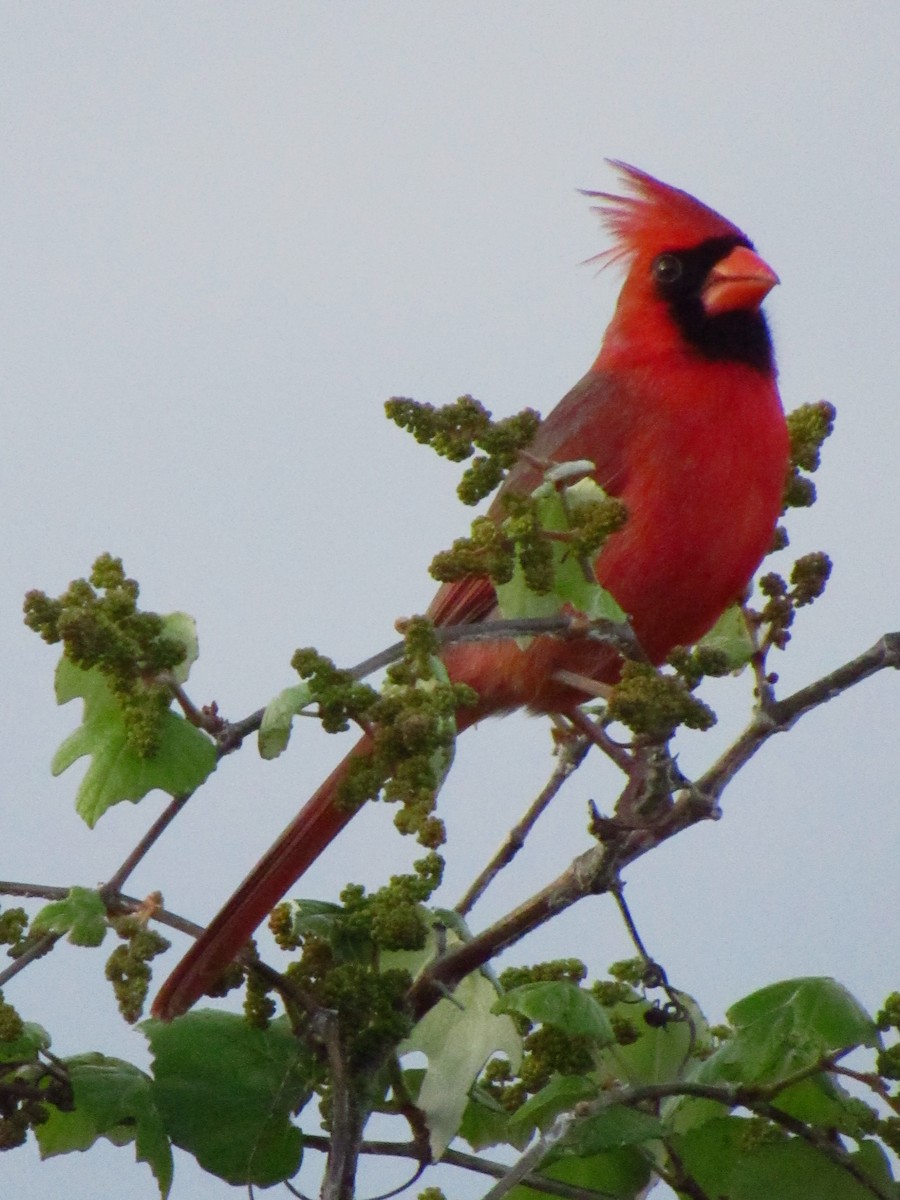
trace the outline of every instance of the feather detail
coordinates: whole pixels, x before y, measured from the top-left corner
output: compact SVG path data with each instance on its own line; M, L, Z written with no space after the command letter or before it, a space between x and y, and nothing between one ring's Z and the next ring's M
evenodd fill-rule
M582 190L582 194L602 202L594 207L616 244L608 250L586 260L604 267L618 263L627 268L636 258L652 258L666 250L695 245L712 238L731 238L750 246L750 241L740 229L721 215L685 192L661 181L641 170L618 160L607 160L619 173L624 188L632 194L620 195L599 191Z

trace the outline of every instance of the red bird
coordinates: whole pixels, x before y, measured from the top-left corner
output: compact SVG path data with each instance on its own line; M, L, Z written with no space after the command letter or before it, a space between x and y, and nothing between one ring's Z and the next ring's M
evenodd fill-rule
M622 163L615 163L628 195L593 193L615 246L600 258L624 264L626 275L617 306L594 365L542 423L529 451L538 460L591 460L595 482L626 505L627 523L606 541L593 564L597 578L628 614L635 634L650 660L660 664L675 646L695 643L744 592L772 540L788 469L788 434L777 388L771 339L760 305L778 279L737 227L686 193ZM350 758L368 750L365 737L314 794L175 969L156 999L154 1015L169 1020L188 1009L231 961L271 909L353 816L334 802ZM477 707L459 712L460 730L484 716L523 707L535 713L567 713L590 697L576 681L616 682L620 663L612 649L592 640L560 640L545 635L522 649L514 639L450 644L442 655L452 680L473 686L480 698ZM474 577L442 586L429 612L436 624L475 622L496 615L496 598L490 580ZM503 488L528 492L541 480L538 468L523 460L511 472Z

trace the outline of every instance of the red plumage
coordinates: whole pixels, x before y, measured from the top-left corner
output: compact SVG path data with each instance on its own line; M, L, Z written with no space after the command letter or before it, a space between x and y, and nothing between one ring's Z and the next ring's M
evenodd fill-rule
M741 597L772 540L788 468L788 436L777 388L770 340L760 304L777 279L738 228L691 196L623 163L616 163L628 195L592 194L615 245L598 259L619 264L627 270L616 310L593 367L544 420L528 453L537 460L593 461L595 482L626 505L627 524L605 542L594 565L597 578L629 615L635 633L649 659L659 664L676 645L690 645L706 633L725 609ZM320 787L180 963L158 994L153 1013L168 1020L189 1008L235 956L264 917L351 818L334 801L351 757L368 751L365 737ZM458 714L461 730L482 717L520 707L541 713L570 711L589 697L571 683L571 676L614 683L620 667L615 653L597 642L540 637L523 649L513 640L451 644L442 655L452 680L469 684L479 693L479 704ZM471 578L441 587L429 612L437 625L480 621L495 613L495 596L489 580ZM529 492L540 480L540 470L524 458L511 472L503 488ZM500 519L499 499L490 513Z

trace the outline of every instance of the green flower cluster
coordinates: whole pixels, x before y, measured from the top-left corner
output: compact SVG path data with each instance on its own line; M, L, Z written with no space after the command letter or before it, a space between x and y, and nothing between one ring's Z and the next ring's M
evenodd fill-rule
M462 503L475 504L493 491L502 481L506 472L516 461L521 450L532 441L539 423L539 414L529 409L495 422L481 403L468 394L449 404L438 408L406 398L394 397L385 404L386 415L399 426L411 432L418 442L429 445L440 455L454 462L461 462L471 457L477 448L482 451L464 473L457 490Z
M158 750L162 723L171 701L171 686L164 676L185 659L185 645L164 633L164 620L159 614L137 610L139 587L135 580L126 578L121 560L104 553L95 562L88 579L76 579L62 595L55 599L38 590L29 591L24 602L25 623L51 645L62 641L66 658L84 670L98 669L104 676L122 713L129 745L142 757L150 757Z

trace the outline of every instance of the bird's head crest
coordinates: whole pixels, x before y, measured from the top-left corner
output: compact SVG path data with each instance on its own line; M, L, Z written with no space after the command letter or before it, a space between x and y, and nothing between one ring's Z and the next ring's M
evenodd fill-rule
M619 195L603 192L585 191L585 195L600 201L594 210L599 213L604 224L616 241L613 247L589 260L605 266L618 262L626 266L637 258L651 258L665 250L689 249L711 238L732 237L748 242L742 231L722 216L687 193L663 182L639 169L617 160L608 160L620 175L627 194Z

